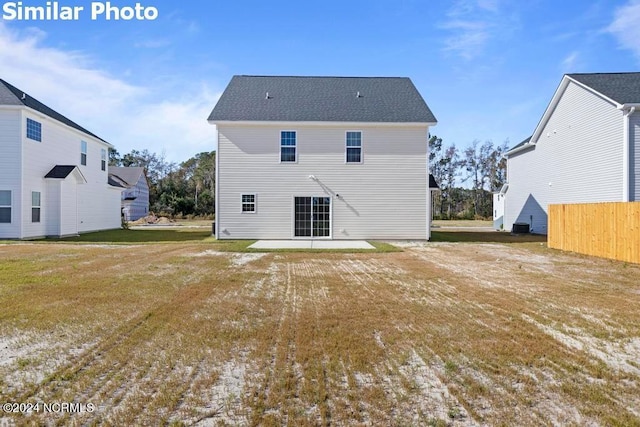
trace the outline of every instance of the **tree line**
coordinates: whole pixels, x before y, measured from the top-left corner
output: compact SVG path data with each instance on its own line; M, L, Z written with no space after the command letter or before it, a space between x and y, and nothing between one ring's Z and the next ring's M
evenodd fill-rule
M492 141L480 142L476 140L468 148L460 150L454 144L446 145L438 136L429 136L429 167L441 190L433 194L433 215L435 219L471 219L492 218L492 193L500 190L506 179L506 160L502 156L508 149L508 141L495 146ZM212 217L215 212L215 151L200 153L181 163L168 162L163 154L156 154L145 149L141 151L133 150L129 153L122 155L116 150L111 150L109 164L113 166L144 167L149 182L150 198L150 210L159 215Z
M503 156L508 150L509 140L497 145L489 140L482 143L476 139L468 148L462 150L458 149L455 144L445 145L442 139L434 135L429 137L429 163L430 171L442 191L433 194L432 207L434 219L488 219L492 218L493 193L499 191L506 181L506 160Z
M215 207L215 151L200 153L184 162L176 163L167 161L164 154L159 155L145 149L141 151L134 150L122 156L117 150L111 150L109 161L110 166L144 167L149 185L149 196L150 210L158 215L178 217L196 216L210 218L214 215Z

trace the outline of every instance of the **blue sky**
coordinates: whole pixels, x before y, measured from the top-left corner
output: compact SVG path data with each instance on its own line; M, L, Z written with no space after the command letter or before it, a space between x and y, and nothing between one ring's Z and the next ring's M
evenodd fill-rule
M159 17L154 21L91 20L90 1L57 0L61 6L86 6L78 21L0 20L0 76L115 145L122 155L133 149L146 149L166 156L168 161L181 162L199 152L215 150L215 131L205 120L233 74L355 76L410 76L440 122L430 132L463 149L475 139L500 143L508 139L513 146L532 133L564 73L636 71L640 70L640 0L530 0L526 2L502 0L433 0L221 1L187 1L145 0L140 4L157 8ZM23 5L45 6L46 0L23 0ZM113 1L112 6L135 6L136 1Z

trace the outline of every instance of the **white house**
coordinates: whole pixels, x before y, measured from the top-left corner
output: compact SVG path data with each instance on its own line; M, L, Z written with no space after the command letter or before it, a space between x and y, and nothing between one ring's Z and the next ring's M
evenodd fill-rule
M115 185L119 185L125 189L122 193L121 198L121 203L122 215L126 221L135 221L140 218L147 216L149 212L149 187L145 172L143 167L123 167L109 166L109 178Z
M120 228L120 188L108 185L107 161L110 144L5 81L0 79L0 238L11 239L37 238L47 236L68 236L84 232Z
M216 173L216 232L219 239L428 239L430 235L430 200L427 140L430 126L436 125L436 119L409 78L311 77L234 76L209 117L209 122L217 126L218 142Z
M505 200L505 194L501 189L501 191L493 193L493 225L494 229L499 231L504 229L504 222Z
M507 154L508 187L505 203L505 229L511 229L514 223L527 223L535 233L547 234L547 213L549 204L640 201L640 73L602 73L598 74L569 74L564 76L560 84L532 136L514 147Z

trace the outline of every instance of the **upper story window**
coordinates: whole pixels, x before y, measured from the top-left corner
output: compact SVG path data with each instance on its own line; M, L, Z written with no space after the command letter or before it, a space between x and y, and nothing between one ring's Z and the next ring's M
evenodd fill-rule
M83 141L81 141L81 155L80 157L81 161L81 165L87 166L87 142Z
M242 212L245 213L255 213L256 211L256 198L255 194L243 194L242 197Z
M35 223L39 223L41 220L41 193L39 192L34 192L36 191L32 192L32 222Z
M102 171L106 171L106 166L107 154L106 149L101 149L101 169Z
M34 120L27 118L26 121L26 137L35 141L41 142L42 138L42 124Z
M295 131L281 131L280 156L280 162L296 162L297 159L296 154L297 140Z
M362 163L362 133L359 131L350 131L346 133L346 163Z
M11 201L12 197L12 192L9 190L0 190L0 223L11 223L11 213L12 205Z

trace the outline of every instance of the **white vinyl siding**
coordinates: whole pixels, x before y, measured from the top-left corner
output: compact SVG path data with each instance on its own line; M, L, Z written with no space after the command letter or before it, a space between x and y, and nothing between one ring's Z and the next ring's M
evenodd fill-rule
M629 117L630 128L630 197L630 201L640 201L640 112L637 111Z
M218 125L218 209L217 216L218 238L244 238L289 239L293 237L293 202L295 196L326 196L331 198L332 214L332 239L427 239L427 227L427 125L403 126L389 126L370 124L361 127L366 135L367 162L356 168L345 163L345 137L350 125L300 125L289 122L288 128L296 131L298 156L296 168L283 168L273 160L281 146L267 142L280 139L281 128L275 125ZM260 206L255 215L242 215L238 204L247 188L260 195Z
M46 236L53 229L59 230L63 235L107 229L120 228L120 192L110 189L107 182L107 172L95 167L79 167L87 183L77 183L78 179L71 175L61 182L58 196L52 195L53 199L60 200L57 216L62 225L50 225L49 211L57 209L55 205L48 205L49 195L45 193L50 189L49 181L58 182L62 180L52 180L43 178L55 165L79 165L81 150L80 140L87 142L87 159L99 159L101 149L109 148L106 143L62 124L53 119L42 121L43 144L24 143L22 149L23 160L22 183L23 191L18 202L14 194L14 199L24 208L20 214L21 232L17 238L28 238ZM31 191L40 191L42 195L42 221L38 223L31 223ZM75 221L73 226L65 223L69 221ZM64 230L75 230L69 233ZM32 113L24 112L27 116Z
M548 204L622 201L623 175L623 121L622 112L609 102L570 81L549 119L545 125L534 148L512 155L508 160L508 176L509 188L506 195L505 208L505 229L510 231L514 222L528 222L535 233L547 234Z
M22 161L22 141L26 138L25 119L20 110L10 109L3 109L0 106L0 190L11 191L11 221L7 223L0 222L0 239L7 238L17 238L20 233L20 225L21 207L19 203L21 196L22 188L21 183Z

